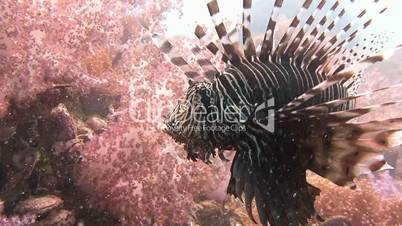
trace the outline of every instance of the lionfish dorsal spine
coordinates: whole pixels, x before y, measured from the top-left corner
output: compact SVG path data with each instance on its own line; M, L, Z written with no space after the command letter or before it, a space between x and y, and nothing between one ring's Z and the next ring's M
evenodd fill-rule
M197 63L201 68L203 72L203 74L206 78L208 81L212 81L219 72L218 70L209 58L205 57L205 55L201 54L204 52L204 48L198 45L193 45L192 49L191 47L191 52L193 53L196 58L196 61Z
M312 3L312 0L306 0L303 4L299 11L294 17L287 30L280 40L278 46L278 47L275 52L274 55L279 56L285 56L289 57L289 55L285 55L285 52L287 48L294 40L295 39L291 39L292 35L297 32L298 28L299 30L303 27L301 21L302 14L307 10L309 9Z
M198 38L202 46L205 46L208 50L213 56L218 56L216 55L221 54L222 56L221 58L223 63L228 63L230 58L225 52L221 52L216 42L208 39L207 32L206 28L200 25L197 25L194 31L195 36Z
M262 62L268 60L269 56L273 51L274 45L274 35L276 24L278 20L279 14L281 12L279 12L283 4L283 0L275 0L275 3L273 8L271 12L271 15L268 22L261 48L259 58Z
M251 61L256 58L257 55L254 41L253 40L250 26L251 24L251 14L252 0L243 0L243 4L242 25L242 34L244 49L244 54L247 60Z
M344 14L345 10L343 9L337 14L335 18L329 17L336 14L336 10L339 5L337 0L327 14L322 17L320 21L316 26L317 27L311 26L315 20L312 14L306 20L301 30L296 37L300 40L291 45L295 46L290 49L290 53L295 52L294 55L296 59L300 59L302 62L302 67L305 63L305 59L307 59L306 54L308 52L313 48L323 48L330 44L323 39L328 37L331 30L335 27L337 22ZM324 31L319 35L319 27ZM318 37L316 43L311 41ZM317 7L316 12L319 12L319 7ZM323 44L325 46L319 46Z
M148 24L141 18L137 18L137 20L143 28L144 28L151 38L153 43L170 59L171 63L178 67L186 76L189 82L206 81L204 80L211 81L219 72L213 63L201 53L204 49L195 43L191 49L191 52L195 58L196 63L200 68L202 73L200 74L199 70L191 66L184 57L180 54L175 46L163 35L151 32ZM215 46L215 55L218 51L218 47Z
M240 62L241 59L237 52L237 49L234 44L230 39L228 35L227 29L224 23L219 7L217 0L212 0L214 1L210 1L207 5L212 21L214 24L216 32L227 56L229 56L229 59L232 64L236 64Z
M374 12L370 13L367 9L363 9L358 13L354 15L354 19L347 23L336 35L332 37L329 41L332 45L327 51L323 52L322 51L317 53L321 60L325 57L330 53L334 56L329 60L327 65L323 66L324 71L329 74L333 74L342 64L346 67L350 66L360 60L352 56L358 56L358 52L363 48L358 48L358 46L350 47L354 40L359 40L358 38L367 35L363 32L372 24L374 17L380 15L386 11L386 7L384 8L380 6L381 10ZM372 52L366 56L368 57L372 54L376 54L376 52ZM381 4L378 2L374 2L374 4ZM378 8L377 6L372 8ZM326 67L328 65L331 67Z

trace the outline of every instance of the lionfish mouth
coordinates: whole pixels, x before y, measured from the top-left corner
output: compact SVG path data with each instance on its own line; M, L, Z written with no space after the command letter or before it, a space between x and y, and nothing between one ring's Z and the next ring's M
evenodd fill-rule
M162 129L162 131L170 136L178 143L185 143L186 139L183 129L179 120L180 116L184 114L185 110L184 105L179 102L166 118L164 122L164 126Z
M218 154L218 156L222 161L231 161L225 157L224 152L227 151L229 152L234 150L233 149L232 147L216 147L209 141L200 140L196 141L192 140L194 141L187 142L184 147L187 153L187 158L196 161L199 159L204 162L208 164L211 164L211 158L215 158Z
M172 123L166 123L165 121L164 126L162 129L163 132L167 134L175 140L175 142L180 143L185 143L186 139L183 135L182 131L174 126Z
M195 161L199 159L206 163L211 163L210 158L216 156L216 152L213 146L210 142L206 141L196 141L192 140L192 141L187 142L184 147L187 153L187 158L192 160Z
M187 154L187 159L195 161L199 159L208 164L213 163L210 161L211 157L216 157L216 154L218 154L219 158L224 161L229 161L223 154L225 150L228 150L232 148L215 148L211 142L207 140L193 139L189 137L186 137L181 129L177 127L177 123L171 121L169 122L165 122L162 131L172 137L175 142L182 144L184 144L184 148Z
M170 122L165 122L164 128L162 129L164 133L168 134L176 143L184 144L184 148L187 153L187 158L192 160L195 161L198 159L205 160L207 160L212 153L213 155L213 150L212 145L208 144L208 141L200 141L192 139L190 139L184 136L182 131L178 128L176 128L174 123Z
M184 144L184 148L187 154L187 159L195 161L199 159L206 163L211 163L210 158L216 156L216 152L214 146L210 141L191 138L184 135L184 133L181 128L178 128L174 122L165 122L162 130L172 138L177 143ZM224 156L218 150L219 157ZM220 159L225 159L224 157Z

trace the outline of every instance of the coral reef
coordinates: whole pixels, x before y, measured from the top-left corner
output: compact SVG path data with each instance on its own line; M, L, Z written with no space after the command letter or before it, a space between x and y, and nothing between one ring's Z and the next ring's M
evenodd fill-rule
M328 181L317 176L311 176L310 180L314 185L319 187L322 191L316 202L317 211L325 218L332 216L341 215L345 218L350 221L351 225L376 225L380 226L399 225L402 221L401 217L402 207L401 188L402 182L395 182L389 177L388 172L382 172L377 175L372 175L369 177L360 179L357 183L357 187L355 190L345 187L341 187L328 183Z
M73 212L61 208L63 200L56 196L51 195L34 198L31 198L18 202L13 209L12 217L4 217L2 208L0 211L0 222L2 226L12 226L41 225L49 226L52 225L65 226L69 226L74 225L75 221ZM4 205L4 202L0 200L0 205Z
M6 10L2 11L2 27L7 27L1 34L0 42L5 46L0 53L3 76L1 78L0 111L3 117L2 134L7 144L2 145L2 152L7 153L21 143L36 143L33 149L45 149L33 152L31 172L23 172L20 180L23 185L37 177L41 178L40 186L50 191L63 187L62 195L67 204L80 199L79 204L109 212L125 224L170 223L188 223L194 210L193 198L203 193L214 189L223 176L219 173L227 170L228 163L219 163L212 167L201 163L191 163L176 145L164 135L160 128L163 114L168 110L171 101L184 93L184 78L167 62L156 48L143 39L143 33L133 17L139 12L158 21L164 11L174 5L181 6L172 1L150 4L142 2L115 1L64 1L48 2L44 1L24 2L5 1L1 3ZM7 180L4 193L17 193ZM108 101L118 101L119 109L103 104ZM49 176L41 171L50 167L52 172ZM152 109L152 117L141 118ZM7 166L7 178L10 178L12 170ZM24 150L21 154L24 160L29 152ZM118 100L111 98L112 94L120 94ZM4 157L3 163L11 162L10 157ZM19 116L8 115L16 110ZM90 93L96 92L100 95L94 96ZM75 93L70 95L71 86ZM15 135L12 128L17 127Z
M83 216L84 212L83 207L84 194L74 187L71 173L74 165L79 164L82 158L80 152L85 144L90 141L94 134L100 133L107 124L107 115L104 109L112 110L118 107L120 97L94 90L84 93L79 89L69 86L56 86L39 93L33 98L18 104L11 100L8 114L0 120L0 126L2 133L2 141L0 145L0 158L2 175L0 195L7 217L3 219L5 225L12 224L28 225L27 221L32 222L39 221L39 225L74 225L77 216L79 221L93 221L86 219L93 217L90 215ZM82 104L84 99L98 99L95 109ZM107 219L103 222L110 222L104 214L97 214L96 219Z

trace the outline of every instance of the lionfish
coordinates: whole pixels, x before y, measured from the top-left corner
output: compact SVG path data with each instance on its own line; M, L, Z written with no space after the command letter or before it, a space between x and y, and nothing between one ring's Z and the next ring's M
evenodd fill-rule
M357 13L347 9L358 2L353 0L347 1L305 0L297 14L290 17L290 24L279 38L274 38L279 34L277 25L283 13L284 0L274 0L262 42L258 44L250 32L252 0L243 0L242 21L238 30L241 44L233 41L223 19L217 0L212 0L207 4L218 38L211 41L204 26L196 25L195 35L201 41L192 49L200 70L195 70L176 50L173 44L162 35L151 33L154 41L173 63L181 69L190 81L184 102L178 103L165 121L165 130L176 142L183 143L189 159L209 162L209 158L217 153L224 159L223 150L234 150L235 154L231 168L231 176L226 192L243 200L249 217L255 222L252 211L252 203L255 199L260 223L264 225L295 225L306 224L311 217L322 218L315 212L314 201L320 190L307 182L306 171L310 170L340 186L354 186L353 179L360 175L387 168L384 152L402 143L402 118L396 118L358 123L351 120L387 105L399 104L402 100L357 108L355 103L357 99L385 90L402 86L398 84L362 93L356 91L362 80L365 68L386 58L384 44L379 37L368 35L367 29L375 18L387 11L378 0L371 2L375 7L362 8ZM225 68L221 71L200 51L205 51L222 60ZM140 21L145 29L150 29L144 22Z

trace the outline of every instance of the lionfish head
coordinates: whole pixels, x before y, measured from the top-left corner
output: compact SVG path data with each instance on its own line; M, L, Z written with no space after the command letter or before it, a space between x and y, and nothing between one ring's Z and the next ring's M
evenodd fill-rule
M185 148L188 154L188 158L195 160L198 158L204 160L208 159L209 155L213 153L213 146L209 140L207 125L208 125L207 119L208 109L213 103L214 99L211 84L206 82L200 82L191 85L188 90L184 102L179 102L168 115L167 119L165 121L165 126L164 131L172 137L176 142L185 144Z

